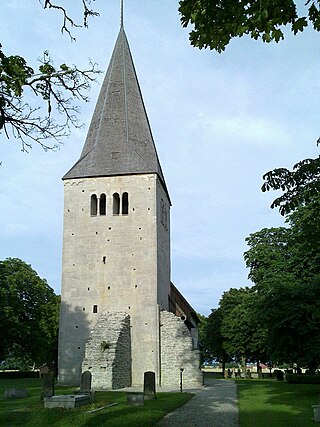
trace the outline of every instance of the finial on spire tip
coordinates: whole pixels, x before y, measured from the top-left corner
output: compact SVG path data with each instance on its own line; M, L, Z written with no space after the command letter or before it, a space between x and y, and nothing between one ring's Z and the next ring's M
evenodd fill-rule
M124 25L123 24L123 0L121 0L121 11L120 22L120 26L122 29Z

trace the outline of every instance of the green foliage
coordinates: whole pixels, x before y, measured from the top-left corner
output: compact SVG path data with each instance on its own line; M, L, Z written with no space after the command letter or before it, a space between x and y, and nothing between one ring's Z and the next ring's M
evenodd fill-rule
M320 228L318 218L320 202L320 197L318 196L307 204L300 206L285 218L289 228L279 228L265 229L251 235L246 239L250 249L243 255L247 266L250 270L249 277L255 284L253 289L257 292L256 307L260 315L260 319L268 327L267 344L271 359L275 362L296 363L300 366L307 366L313 372L319 364L320 340L320 256L319 252L320 240Z
M0 379L3 380L3 379L7 380L18 379L35 378L39 378L39 371L18 371L14 370L16 371L1 371L0 374ZM10 368L3 367L1 363L1 369L12 369Z
M224 342L224 338L222 334L222 324L223 314L220 308L216 309L213 309L211 313L207 319L207 326L206 330L205 339L207 350L210 355L211 360L214 359L220 361L224 367L227 361L228 363L231 359L229 355L226 351L223 344Z
M31 67L27 66L25 59L19 56L14 56L6 57L0 49L0 76L1 86L3 91L6 96L12 94L18 97L22 95L22 87L27 84L28 79L34 74L34 70Z
M320 226L319 218L320 206L320 158L308 159L298 163L291 172L286 169L276 169L265 174L263 190L281 190L285 193L275 200L272 207L277 206L285 217L286 227L266 228L250 235L246 240L249 248L244 255L246 265L249 269L249 277L254 283L253 288L231 289L223 294L218 310L214 311L207 321L208 338L205 345L215 354L221 354L221 348L232 358L238 361L249 359L264 361L279 365L284 363L308 368L312 373L319 366L320 342Z
M320 375L311 375L305 374L301 375L293 374L286 374L286 376L285 378L288 383L293 384L320 384Z
M286 215L297 208L297 207L311 202L320 192L320 156L314 159L306 159L299 162L293 166L293 170L291 171L285 168L277 168L268 172L263 176L264 182L262 186L262 190L263 192L271 190L281 190L285 193L275 199L271 205L271 208L279 208L280 215Z
M0 298L1 302L0 311L0 358L19 368L25 368L34 364L38 366L45 363L53 363L56 356L60 297L56 296L45 280L40 278L32 268L20 259L9 258L0 262Z
M181 21L183 28L191 24L194 28L189 34L189 38L192 45L201 49L206 48L214 49L219 52L224 51L231 39L245 35L249 35L255 40L260 39L268 43L273 41L278 42L284 38L283 26L287 25L291 25L291 31L295 34L304 30L308 25L312 25L316 31L320 31L320 13L319 8L320 4L319 0L315 1L307 0L306 5L305 16L298 16L296 4L299 2L291 0L255 0L241 1L219 0L200 0L196 1L190 0L181 0L179 3L179 12L181 16Z
M227 362L235 360L239 363L244 363L245 359L258 360L266 360L266 329L261 320L259 314L256 309L256 294L254 290L247 288L236 289L232 288L224 293L219 303L219 308L213 310L206 320L205 343L205 347L208 355L207 359L215 359L220 361L225 368Z
M102 351L104 352L104 351L109 349L111 348L111 344L105 341L102 341L100 345Z
M206 340L207 322L207 318L203 315L199 313L197 313L197 315L201 321L198 325L198 331L199 337L198 335L199 341L200 357L200 361L201 365L204 361L211 360L210 350L209 352Z
M256 304L257 296L255 290L247 288L233 289L232 287L229 291L224 293L220 302L220 307L222 314L221 332L223 337L223 347L226 352L238 361L244 361L244 359L249 359L260 360L265 357L265 351L266 329L256 309Z

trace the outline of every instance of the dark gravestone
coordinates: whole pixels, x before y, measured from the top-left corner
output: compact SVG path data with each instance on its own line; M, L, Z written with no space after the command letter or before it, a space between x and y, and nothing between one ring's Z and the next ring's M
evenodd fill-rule
M54 373L52 372L48 372L50 373L44 373L42 378L42 382L41 399L42 400L46 397L50 397L54 396Z
M148 400L152 400L156 399L156 390L155 377L155 373L151 371L148 371L144 373L144 391L145 399Z
M80 393L91 393L92 374L91 373L90 371L84 371L81 376L80 391Z

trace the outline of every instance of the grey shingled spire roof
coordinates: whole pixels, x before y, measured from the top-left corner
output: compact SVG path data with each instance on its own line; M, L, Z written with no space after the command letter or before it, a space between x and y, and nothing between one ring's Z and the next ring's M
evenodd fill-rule
M100 93L80 158L62 179L67 179L91 177L99 177L134 174L156 173L161 180L164 187L167 192L164 178L158 158L134 66L129 46L123 26L122 24L120 30L106 75Z

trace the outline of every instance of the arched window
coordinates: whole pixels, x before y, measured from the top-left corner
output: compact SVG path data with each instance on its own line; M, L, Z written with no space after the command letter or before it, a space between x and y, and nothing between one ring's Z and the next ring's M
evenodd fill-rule
M124 192L122 196L122 213L123 215L127 215L128 213L128 207L129 209L128 202L128 193L126 192Z
M96 216L97 214L97 207L98 205L97 196L94 194L91 195L91 199L90 210L91 216Z
M106 196L104 193L100 195L99 212L100 215L106 215Z
M114 193L113 196L113 214L115 215L119 215L120 211L120 198L118 193Z

